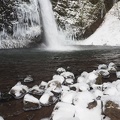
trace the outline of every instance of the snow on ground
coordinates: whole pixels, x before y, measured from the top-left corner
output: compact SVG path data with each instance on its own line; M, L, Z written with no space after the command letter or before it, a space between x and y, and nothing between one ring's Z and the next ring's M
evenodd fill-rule
M97 29L95 33L85 40L84 40L81 42L79 43L82 45L101 45L116 46L120 46L120 14L119 16L120 10L120 2L116 3L110 11L106 14L105 19L101 26Z

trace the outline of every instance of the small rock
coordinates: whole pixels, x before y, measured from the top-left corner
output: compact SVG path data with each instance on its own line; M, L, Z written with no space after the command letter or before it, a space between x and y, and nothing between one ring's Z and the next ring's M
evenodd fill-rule
M58 99L59 98L56 98L52 92L47 91L41 96L40 100L39 100L41 105L44 106L50 106L52 104L56 103Z
M61 67L57 69L57 73L60 74L64 72L65 72L67 71L63 68Z
M10 94L16 99L19 99L23 97L28 91L28 87L24 85L21 84L21 82L19 82L13 87L12 87L9 93Z
M31 75L29 75L24 79L25 80L23 81L28 83L29 82L33 82L33 79Z
M107 65L105 64L100 64L98 67L99 71L101 69L107 69Z
M47 86L48 83L43 81L42 81L39 86L39 88L45 90Z
M33 87L29 89L29 93L33 94L34 95L42 95L44 93L44 89L40 89L38 85L37 85L33 86Z
M88 103L88 107L86 108L91 109L92 109L97 106L97 101L95 100L92 102Z

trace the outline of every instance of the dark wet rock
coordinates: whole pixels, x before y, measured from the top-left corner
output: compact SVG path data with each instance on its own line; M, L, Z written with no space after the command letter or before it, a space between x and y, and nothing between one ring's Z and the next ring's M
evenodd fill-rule
M99 85L102 84L102 75L99 74L97 78L96 77L96 82L94 83Z
M33 82L33 79L31 75L30 75L26 76L26 78L24 80L24 82L29 83L29 82Z
M112 101L107 101L105 105L105 108L118 108L120 106L117 104Z
M108 101L105 105L105 109L104 114L110 118L112 120L120 120L120 109L118 107L120 106L112 101Z
M92 109L97 106L97 101L95 99L94 101L89 103L87 108L90 109Z
M13 99L12 95L11 95L7 93L1 93L0 91L0 100L1 102L5 102L9 101Z
M39 100L33 96L29 94L26 94L24 97L23 101L24 105L24 108L22 108L26 111L40 109L41 108Z

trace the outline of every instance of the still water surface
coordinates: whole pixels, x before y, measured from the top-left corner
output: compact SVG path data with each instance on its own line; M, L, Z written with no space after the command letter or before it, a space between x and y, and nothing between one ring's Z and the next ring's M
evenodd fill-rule
M32 76L34 80L35 81L27 86L31 87L36 84L38 84L39 85L41 81L47 81L51 80L53 75L55 74L55 70L59 67L63 67L66 68L75 74L76 77L80 75L82 73L81 72L85 71L89 72L97 68L98 65L103 63L107 64L111 62L112 62L116 63L119 68L120 66L120 48L118 47L105 47L81 46L77 46L79 50L75 51L61 51L63 52L57 51L58 52L52 51L48 51L41 49L16 49L4 50L0 50L0 91L3 92L8 92L12 86L13 86L19 81L23 82L23 80L26 76L27 75L32 75ZM38 120L43 117L48 117L52 111L52 107L48 108L43 108L42 110L33 112L24 112L22 108L23 107L22 100L13 100L9 102L4 102L0 103L0 115L7 119L8 120L17 120L15 119L22 120L27 120L31 119ZM113 76L112 80L116 79Z

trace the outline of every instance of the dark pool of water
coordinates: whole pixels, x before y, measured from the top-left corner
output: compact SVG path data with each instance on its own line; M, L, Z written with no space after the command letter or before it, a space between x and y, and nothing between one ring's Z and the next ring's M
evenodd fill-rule
M53 75L55 74L55 70L59 67L63 67L68 69L73 72L76 76L80 75L82 71L87 71L89 72L97 68L98 65L103 63L107 64L111 62L112 62L116 63L119 68L120 66L120 48L116 47L101 47L85 46L87 47L81 46L76 46L80 49L76 51L66 51L62 52L58 51L57 52L53 51L47 51L39 49L18 49L4 50L0 50L0 91L3 92L8 92L12 86L14 86L18 81L22 82L26 75L30 75L34 78L34 82L28 85L30 87L36 84L38 84L38 86L41 81L47 81L51 80ZM7 102L1 102L0 105L0 115L4 117L5 119L6 120L40 120L41 118L50 116L53 107L43 108L40 110L29 112L24 112L22 108L23 107L22 100L23 99L19 100L14 100ZM117 79L113 77L111 81Z

